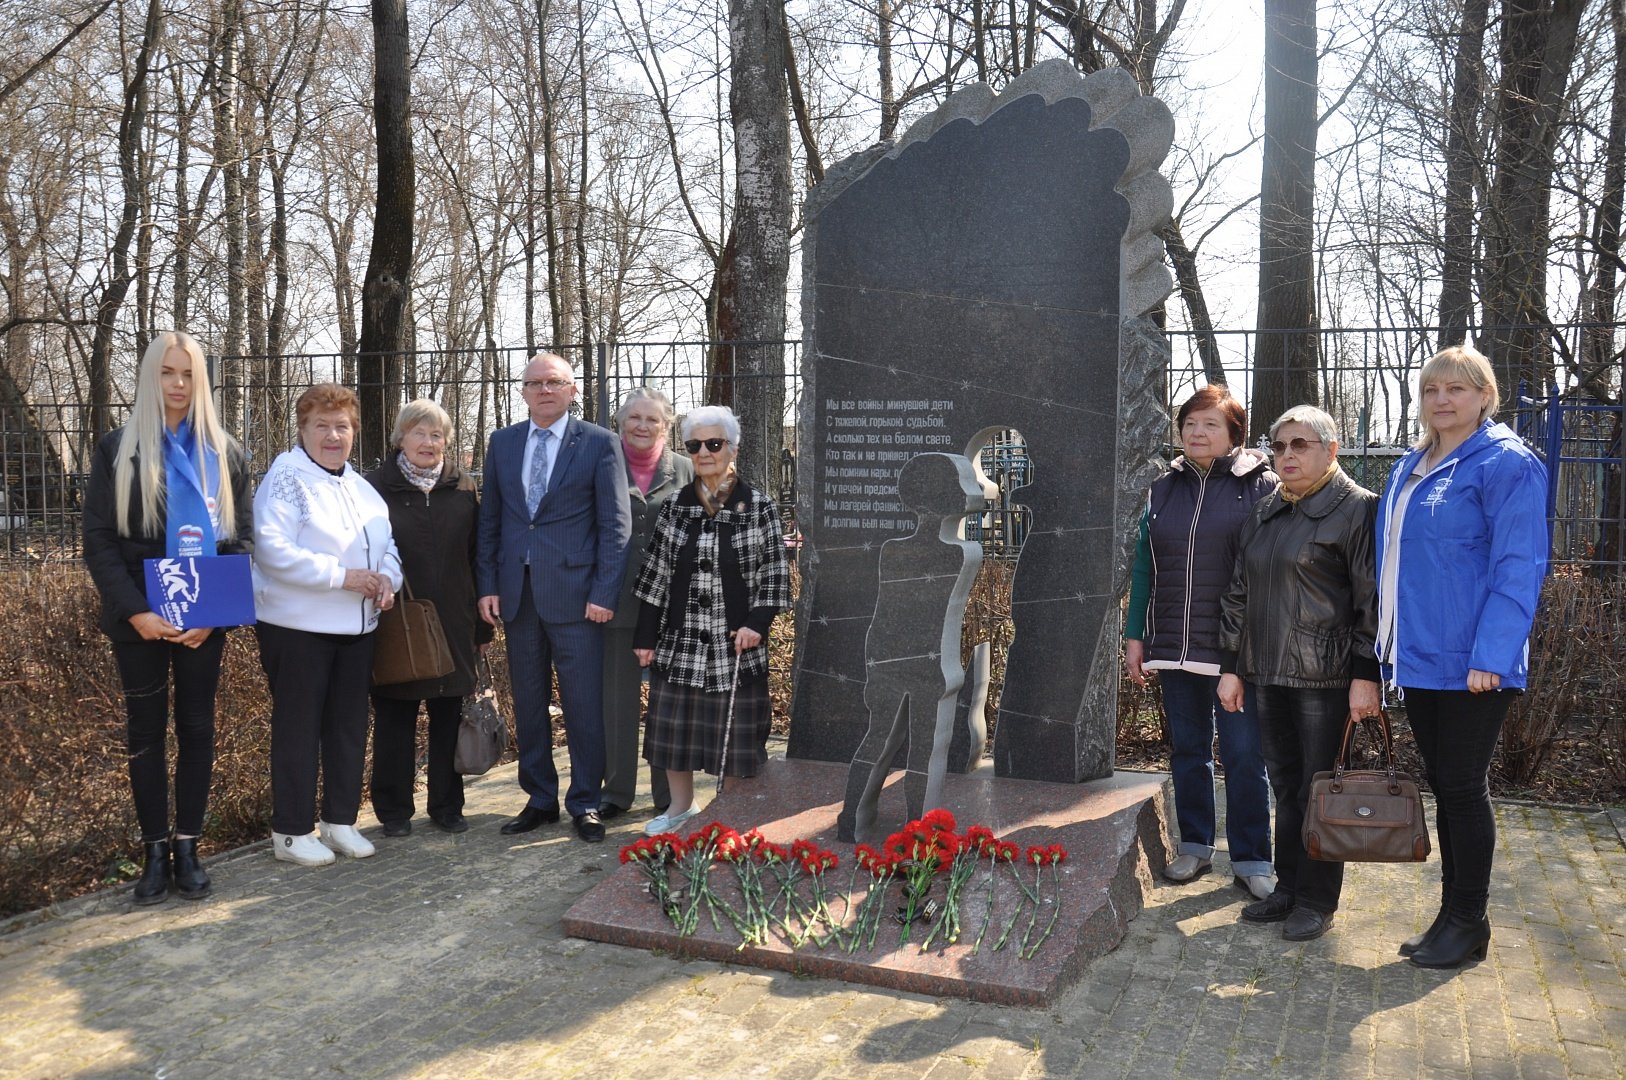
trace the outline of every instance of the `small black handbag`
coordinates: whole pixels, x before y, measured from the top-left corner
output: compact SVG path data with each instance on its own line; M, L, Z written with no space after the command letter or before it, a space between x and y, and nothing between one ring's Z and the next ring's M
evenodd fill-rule
M1314 774L1301 830L1304 849L1315 860L1337 862L1425 862L1431 849L1419 788L1413 778L1397 770L1392 736L1386 713L1365 722L1381 739L1382 768L1369 770L1349 769L1355 725L1353 718L1346 722L1341 748L1332 770Z
M507 749L507 725L498 707L487 661L482 656L477 663L477 684L474 692L464 699L454 758L454 770L463 775L482 775L500 761Z

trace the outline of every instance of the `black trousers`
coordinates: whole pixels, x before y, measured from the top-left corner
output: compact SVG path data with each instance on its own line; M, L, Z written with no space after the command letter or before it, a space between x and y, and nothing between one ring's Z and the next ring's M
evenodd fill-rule
M1312 860L1303 847L1302 828L1312 778L1317 771L1330 770L1338 753L1349 708L1348 688L1312 689L1257 685L1257 712L1262 729L1264 757L1276 803L1275 862L1279 892L1292 896L1297 903L1328 915L1338 909L1344 875L1344 863Z
M195 649L165 641L113 642L113 648L126 702L128 726L129 776L143 843L164 840L170 836L169 783L166 761L166 737L171 713L170 690L173 672L174 698L173 713L177 744L174 778L175 796L174 831L180 835L201 835L212 773L216 697L225 631L217 630Z
M353 825L358 818L368 727L368 700L375 640L374 634L342 635L308 632L261 622L256 625L262 665L267 675L272 697L271 779L273 804L272 830L281 834L302 835L313 831L318 772L322 778L321 819L334 825Z
M372 769L370 783L372 806L380 822L407 820L415 814L416 732L420 701L382 697L375 693L372 698L374 712ZM427 810L431 817L461 812L464 804L463 777L455 771L454 760L464 698L460 697L440 697L423 700L428 714Z
M1432 690L1403 688L1407 716L1426 768L1426 778L1436 800L1436 827L1442 871L1443 896L1453 908L1474 919L1485 914L1496 838L1495 821L1488 788L1488 770L1513 694L1510 690L1474 694L1464 690Z

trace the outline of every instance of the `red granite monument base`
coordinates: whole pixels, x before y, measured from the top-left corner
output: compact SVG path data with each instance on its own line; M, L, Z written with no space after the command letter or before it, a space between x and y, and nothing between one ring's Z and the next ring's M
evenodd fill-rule
M1014 939L1027 929L1026 915L1003 950L992 948L1010 907L996 894L992 925L978 950L971 945L987 908L974 879L964 906L960 942L920 949L926 930L912 927L909 943L900 945L901 926L889 917L883 921L872 948L847 953L833 946L820 951L810 943L795 949L776 936L762 946L740 947L741 937L725 920L720 931L703 915L694 934L681 937L647 890L643 871L625 864L578 901L564 917L563 928L571 936L692 957L724 961L927 994L1015 1005L1044 1005L1080 976L1090 961L1116 947L1169 856L1168 811L1171 803L1166 774L1121 772L1110 778L1077 785L995 778L987 771L947 777L944 800L961 825L984 824L1002 839L1025 845L1061 843L1070 853L1060 872L1060 911L1053 931L1030 960L1019 958ZM837 852L843 865L829 876L839 889L847 883L852 847L834 839L846 766L805 760L772 760L759 778L729 780L723 794L689 824L696 828L715 820L741 831L754 827L779 844L805 837ZM900 827L905 818L900 774L895 774L881 798L881 820ZM1041 931L1054 910L1045 903L1037 926ZM1048 869L1041 896L1053 896Z

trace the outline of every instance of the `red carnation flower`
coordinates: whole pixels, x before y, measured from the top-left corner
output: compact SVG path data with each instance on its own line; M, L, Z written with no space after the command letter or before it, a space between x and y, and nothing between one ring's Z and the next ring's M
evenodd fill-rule
M958 827L952 812L942 808L934 808L923 815L920 823L929 828L952 832Z

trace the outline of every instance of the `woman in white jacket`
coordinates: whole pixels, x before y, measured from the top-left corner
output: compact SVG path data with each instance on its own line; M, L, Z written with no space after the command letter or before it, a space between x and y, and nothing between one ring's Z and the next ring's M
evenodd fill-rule
M275 858L304 865L333 863L334 851L357 859L374 854L373 845L356 830L367 735L368 703L378 613L391 607L403 577L385 502L347 462L360 420L357 395L337 384L317 384L303 393L296 404L299 445L277 457L259 486L254 501L255 536L261 540L254 557L258 641L272 696L272 837ZM313 822L318 770L324 775L319 840Z

